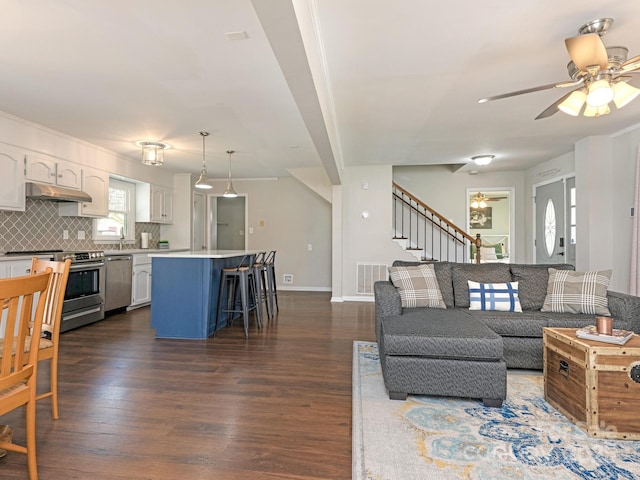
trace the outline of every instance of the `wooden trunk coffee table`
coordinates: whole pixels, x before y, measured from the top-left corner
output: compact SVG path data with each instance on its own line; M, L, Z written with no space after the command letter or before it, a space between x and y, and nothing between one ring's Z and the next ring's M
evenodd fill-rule
M562 328L543 328L544 360L544 395L546 400L590 436L600 438L640 440L640 415L638 414L640 402L640 336L634 335L624 346L576 338L576 329Z

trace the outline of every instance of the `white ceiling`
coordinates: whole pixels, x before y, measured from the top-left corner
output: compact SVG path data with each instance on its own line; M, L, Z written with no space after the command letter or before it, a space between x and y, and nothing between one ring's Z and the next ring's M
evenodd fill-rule
M547 0L462 0L454 3L417 0L3 0L0 18L0 110L82 139L139 161L138 140L156 140L171 144L164 167L178 172L198 172L202 161L202 129L210 132L206 145L208 171L212 176L226 177L228 148L238 151L233 158L234 178L286 176L289 169L323 166L334 183L338 183L341 166L380 164L462 164L475 154L494 153L497 159L485 169L518 170L570 151L575 141L590 135L609 134L640 122L640 99L602 118L573 118L561 113L535 122L534 117L567 91L549 90L478 105L479 98L569 79L564 38L576 35L579 26L598 17L612 17L615 23L603 38L605 44L629 47L629 57L640 55L640 2L613 0L562 2ZM247 31L247 40L229 40L225 33ZM640 74L631 82L640 87Z

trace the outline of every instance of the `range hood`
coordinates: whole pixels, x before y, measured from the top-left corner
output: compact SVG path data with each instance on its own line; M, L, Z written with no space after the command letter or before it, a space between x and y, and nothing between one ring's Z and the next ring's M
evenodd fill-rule
M92 202L92 197L84 192L54 185L50 185L28 182L26 185L26 197L28 198L61 202Z

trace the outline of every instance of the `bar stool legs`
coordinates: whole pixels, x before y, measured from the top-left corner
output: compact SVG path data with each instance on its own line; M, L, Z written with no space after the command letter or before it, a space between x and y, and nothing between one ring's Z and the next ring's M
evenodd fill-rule
M267 281L269 304L272 317L275 312L279 312L278 300L277 295L276 275L275 270L275 259L276 251L274 250L269 253L266 258L265 262Z
M227 325L231 324L237 314L242 314L243 318L245 337L248 337L248 315L250 310L255 309L256 321L260 329L262 326L262 310L259 301L259 293L256 287L256 280L252 268L245 266L241 264L236 267L222 269L222 275L219 287L217 309L216 324L214 328L214 335L217 330L217 323L222 313L227 313ZM226 308L222 308L224 303ZM250 302L253 298L253 304ZM226 293L226 297L222 296Z

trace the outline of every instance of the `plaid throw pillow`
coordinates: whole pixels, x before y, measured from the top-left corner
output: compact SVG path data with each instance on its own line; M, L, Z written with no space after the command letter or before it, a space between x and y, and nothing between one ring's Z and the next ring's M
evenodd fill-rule
M518 312L523 312L518 297L518 282L496 283L480 283L472 281L468 281L470 300L470 310L482 310Z
M610 281L612 270L578 272L549 268L549 278L545 300L541 310L543 312L576 313L580 313L607 316L611 315L608 306L607 291Z
M433 265L429 264L406 267L389 267L390 277L392 282L399 292L403 308L424 307L447 309L438 284Z

